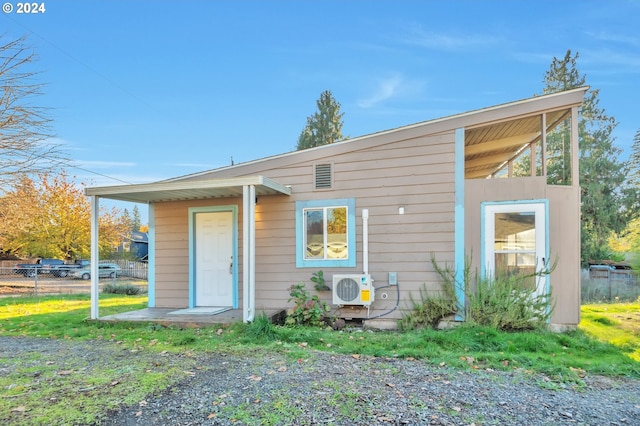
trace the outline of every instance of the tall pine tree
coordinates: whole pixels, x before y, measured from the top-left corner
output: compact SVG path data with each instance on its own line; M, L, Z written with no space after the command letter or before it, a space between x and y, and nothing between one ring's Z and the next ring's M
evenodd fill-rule
M300 150L333 143L339 140L343 139L342 130L343 122L342 118L345 113L340 113L340 103L337 102L329 90L322 92L317 102L317 112L307 118L307 122L298 139L297 146L297 150Z
M618 160L621 150L615 145L612 133L617 124L615 118L607 115L603 109L599 107L598 89L588 90L580 110L579 129L579 156L581 196L582 256L583 263L605 259L610 256L609 238L612 234L623 230L629 219L627 206L628 198L623 190L627 172L625 163ZM553 58L550 68L545 74L545 94L578 88L586 85L586 77L579 72L577 66L578 52L574 56L569 49L563 58ZM560 145L564 140L561 130L558 135L551 136L548 141L550 154L548 160L548 183L553 184L568 184L570 165L567 151Z

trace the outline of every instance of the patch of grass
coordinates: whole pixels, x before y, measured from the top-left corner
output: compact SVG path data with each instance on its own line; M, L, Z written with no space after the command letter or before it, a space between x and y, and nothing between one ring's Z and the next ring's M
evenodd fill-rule
M505 332L492 327L465 324L449 330L418 329L402 333L350 330L334 331L312 327L288 327L271 324L267 317L258 315L253 323L183 329L145 323L108 323L89 321L90 297L82 295L24 297L0 299L0 335L37 337L105 343L110 355L72 368L70 374L60 374L61 366L47 363L60 357L37 353L22 357L0 357L0 365L8 367L8 373L0 376L0 387L6 396L0 409L0 423L25 424L84 424L98 421L105 411L123 404L133 404L181 379L196 361L197 355L213 351L252 357L277 352L290 360L304 360L301 367L313 369L313 352L319 350L350 355L355 358L363 356L415 359L431 364L466 369L489 369L526 372L539 375L540 385L546 387L581 386L584 375L597 374L619 377L640 378L640 304L590 305L583 307L581 328L571 333L556 334L540 330L528 332ZM274 425L287 416L294 416L299 404L281 395L274 400L256 407L228 407L216 414L250 424L262 413ZM105 295L100 298L101 316L146 307L146 296ZM368 414L351 410L354 399L348 396L339 401L329 401L330 392L324 402L339 406L354 422ZM165 358L179 352L180 364ZM24 406L24 413L10 411Z
M640 302L633 303L596 304L586 305L582 305L580 329L584 331L587 335L591 336L601 341L607 342L618 348L625 354L636 361L640 361Z

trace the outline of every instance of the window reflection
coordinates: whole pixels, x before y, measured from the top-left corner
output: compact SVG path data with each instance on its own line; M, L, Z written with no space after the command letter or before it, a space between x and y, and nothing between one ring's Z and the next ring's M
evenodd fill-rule
M347 209L344 207L340 207L336 208L327 208L327 257L335 259L343 259L347 258L347 228L346 224L347 214Z
M306 247L306 258L311 259L324 259L324 214L323 209L319 209L315 210L305 210L306 234L306 239L305 243Z
M305 230L305 259L348 259L347 226L347 207L325 207L327 208L309 209L304 210Z
M535 273L536 259L536 244L535 212L514 213L495 213L495 238L494 242L495 260L495 272L497 276L509 276L517 274L531 275ZM535 288L535 281L533 276L523 284L527 287Z

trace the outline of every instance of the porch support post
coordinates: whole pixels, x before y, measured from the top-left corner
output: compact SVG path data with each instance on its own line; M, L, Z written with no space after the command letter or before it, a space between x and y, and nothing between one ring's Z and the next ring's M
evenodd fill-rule
M457 302L457 312L455 316L455 321L463 321L465 318L465 276L464 272L465 266L465 211L464 207L465 203L464 185L465 177L465 128L459 128L455 130L455 156L454 171L455 193L454 197L455 201L454 212L454 251L455 279L456 283L455 290Z
M98 271L99 255L99 225L99 197L94 195L90 196L90 197L91 221L90 225L91 231L90 252L90 260L91 264L90 268L91 278L91 294L90 319L99 319L99 289L98 285L99 279Z
M255 314L255 200L255 185L244 185L243 188L243 283L243 322L249 322L253 321Z
M155 203L152 202L148 204L148 250L147 254L148 262L147 260L148 301L148 307L153 309L156 305L155 268L156 264L155 251Z
M571 112L571 133L570 137L571 141L571 166L572 170L571 175L571 182L572 186L576 187L580 187L579 162L579 136L578 107L572 107Z

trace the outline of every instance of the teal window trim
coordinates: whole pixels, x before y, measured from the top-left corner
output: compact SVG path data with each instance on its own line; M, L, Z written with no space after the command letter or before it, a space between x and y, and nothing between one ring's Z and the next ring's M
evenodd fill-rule
M189 293L188 298L189 308L193 308L196 306L195 271L195 215L198 213L223 212L232 212L233 227L232 234L233 244L232 251L233 255L232 278L232 297L233 309L238 309L239 304L238 299L238 250L238 207L235 205L226 205L224 206L194 207L188 209L189 225Z
M342 199L334 199L303 201L296 201L296 268L302 268L337 267L356 267L356 235L355 198L344 198ZM338 207L347 206L347 245L348 255L347 259L305 259L304 255L305 251L305 238L304 213L305 209L315 208Z

